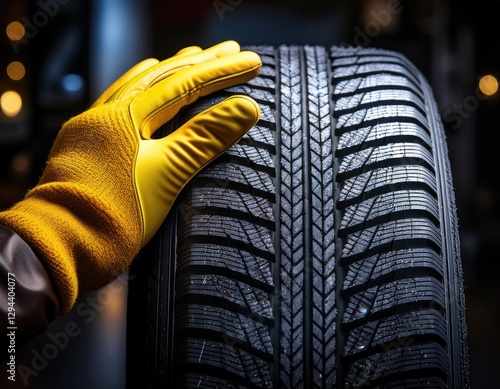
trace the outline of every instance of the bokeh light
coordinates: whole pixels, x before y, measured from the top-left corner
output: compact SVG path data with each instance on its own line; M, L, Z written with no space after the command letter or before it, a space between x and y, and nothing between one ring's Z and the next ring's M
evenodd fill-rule
M17 92L13 91L5 91L0 98L0 105L1 109L5 115L9 117L13 117L17 115L21 111L22 105L22 98Z
M479 88L482 93L487 96L491 96L495 94L498 90L498 85L499 87L498 81L494 76L490 75L486 75L482 77L481 78L479 82Z
M21 152L14 156L14 157L11 162L11 167L14 173L18 175L23 175L27 173L31 167L32 163L32 158L28 153L24 152Z
M15 21L8 24L6 29L6 33L9 38L13 41L18 41L22 39L24 37L25 33L25 29L23 25L19 22Z
M12 61L7 67L7 74L11 79L16 81L20 80L24 77L26 72L24 66L21 62L17 61Z

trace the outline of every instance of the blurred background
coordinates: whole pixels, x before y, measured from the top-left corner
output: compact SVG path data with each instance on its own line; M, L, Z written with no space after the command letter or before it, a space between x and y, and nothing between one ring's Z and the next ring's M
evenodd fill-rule
M402 52L424 73L432 86L445 124L457 198L466 294L472 388L500 388L497 370L500 366L500 259L499 176L500 104L497 80L500 76L500 51L497 46L500 35L500 1L442 0L297 0L275 1L231 0L28 0L0 1L0 208L5 208L22 198L27 189L36 184L51 145L62 123L70 117L85 110L106 87L133 64L146 57L166 58L187 45L209 46L225 39L235 39L243 45L316 44L328 46L344 44L385 48ZM124 321L126 309L126 282L121 279L107 289L84 296L76 312L53 323L48 330L55 334L62 332L73 322L80 333L54 350L46 336L39 338L19 351L17 363L26 367L12 387L51 388L125 388Z

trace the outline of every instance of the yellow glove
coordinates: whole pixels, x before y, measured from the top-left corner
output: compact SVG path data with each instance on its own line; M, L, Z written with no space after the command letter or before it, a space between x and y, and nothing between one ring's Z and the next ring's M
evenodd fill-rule
M182 107L211 92L250 80L259 73L261 62L259 56L252 52L241 52L237 42L228 41L206 50L191 46L162 62L152 59L141 62L115 82L88 110L65 123L55 141L39 184L27 193L25 199L0 214L0 222L20 235L37 253L46 266L61 300L61 313L70 311L79 293L104 286L126 269L139 250L154 234L166 216L179 192L200 169L240 139L258 120L260 113L257 103L246 96L233 96L199 114L167 137L151 140L151 135L163 124L170 120Z

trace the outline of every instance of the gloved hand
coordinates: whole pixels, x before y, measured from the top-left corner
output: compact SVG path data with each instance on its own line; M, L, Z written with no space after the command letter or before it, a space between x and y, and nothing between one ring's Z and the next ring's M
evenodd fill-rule
M199 114L167 137L160 139L151 139L152 134L163 124L170 120L182 107L211 92L250 80L258 74L261 64L259 56L252 52L241 52L237 42L228 41L206 50L191 46L162 62L152 59L141 62L115 82L88 110L65 123L54 142L44 171L37 186L28 192L25 198L10 209L0 213L0 222L21 236L38 255L48 270L60 299L61 313L70 311L79 293L104 286L128 267L135 256L154 234L166 216L179 192L200 169L240 139L258 120L260 113L257 103L247 96L233 96Z

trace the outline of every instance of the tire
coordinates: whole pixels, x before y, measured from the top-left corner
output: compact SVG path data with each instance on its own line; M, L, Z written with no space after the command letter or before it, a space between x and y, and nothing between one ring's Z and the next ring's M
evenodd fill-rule
M129 299L128 387L143 387L147 376L152 388L448 388L468 388L468 367L463 286L454 198L443 128L431 90L421 73L402 55L388 51L358 48L284 46L251 48L260 54L264 64L259 78L200 101L178 115L178 124L231 94L244 92L260 102L261 119L240 142L191 180L160 231L132 268ZM136 376L138 363L149 368Z

